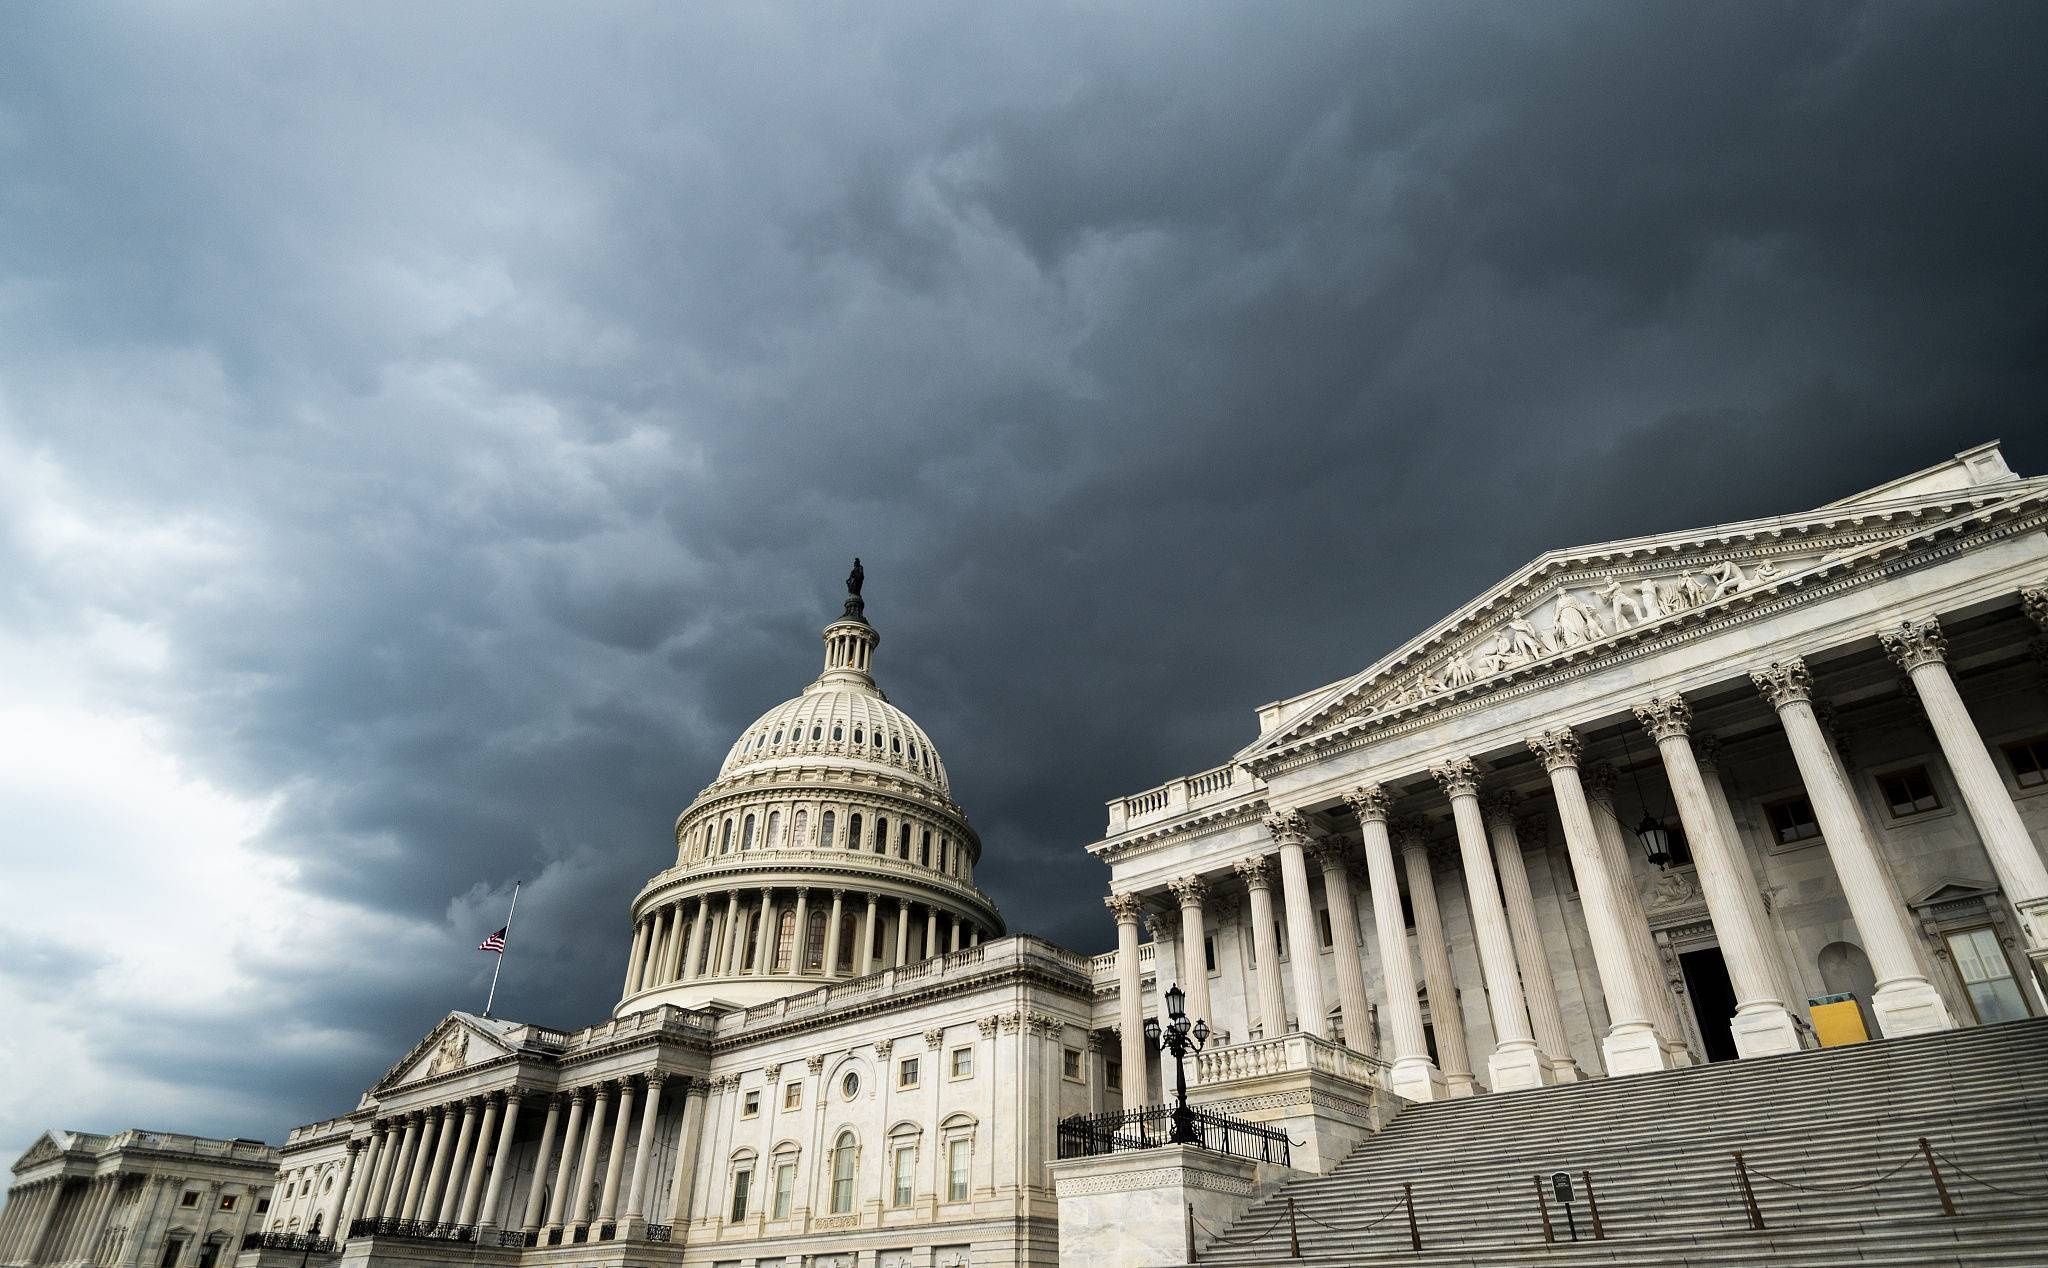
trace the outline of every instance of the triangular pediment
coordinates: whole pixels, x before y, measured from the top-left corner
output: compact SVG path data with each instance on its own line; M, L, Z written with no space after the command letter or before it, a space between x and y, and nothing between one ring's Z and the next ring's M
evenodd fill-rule
M493 1023L482 1022L468 1014L459 1012L451 1014L430 1032L375 1085L374 1092L381 1093L420 1081L458 1072L463 1069L512 1055L515 1049L492 1032Z
M12 1170L17 1173L49 1162L62 1156L65 1150L64 1143L54 1131L45 1131L34 1141L13 1166Z
M1922 891L1907 903L1908 907L1916 909L1932 908L1944 904L1970 900L1982 900L1995 897L1999 891L1995 883L1945 876L1938 882Z
M1396 716L1469 696L1748 607L1767 599L1887 560L1915 542L2008 502L2039 503L2048 492L2048 479L2012 477L1994 447L1986 447L1994 463L1985 464L1985 448L1866 494L1807 513L1550 552L1526 565L1438 624L1351 678L1261 710L1262 734L1235 759L1249 763L1360 719ZM1973 459L1990 483L1953 488L1947 467Z

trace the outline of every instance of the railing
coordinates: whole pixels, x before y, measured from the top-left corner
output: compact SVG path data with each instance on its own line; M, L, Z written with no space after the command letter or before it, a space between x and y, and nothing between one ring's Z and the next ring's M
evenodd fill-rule
M1249 776L1242 782L1236 778L1237 768L1233 763L1177 779L1157 787L1108 802L1109 815L1108 832L1112 835L1136 826L1141 822L1180 813L1207 803L1220 802L1250 790L1257 783Z
M349 1236L377 1236L404 1240L473 1243L476 1237L475 1225L383 1218L356 1219L351 1225Z
M1381 1063L1341 1045L1303 1033L1292 1033L1269 1039L1253 1040L1229 1046L1211 1045L1196 1057L1194 1082L1202 1087L1234 1080L1294 1072L1317 1072L1363 1085L1383 1084Z
M1069 1116L1058 1123L1058 1156L1061 1160L1162 1147L1172 1143L1175 1111L1171 1106L1158 1105L1101 1114ZM1290 1139L1284 1131L1192 1108L1186 1111L1196 1146L1224 1155L1286 1166L1290 1164Z
M331 1253L338 1249L333 1239L325 1236L309 1236L280 1232L252 1232L244 1235L241 1245L241 1250L270 1249L316 1253Z
M672 1226L665 1224L647 1224L646 1229L646 1240L652 1243L669 1243L672 1238Z
M532 1235L524 1230L499 1230L498 1237L498 1245L503 1248L522 1248L533 1244Z

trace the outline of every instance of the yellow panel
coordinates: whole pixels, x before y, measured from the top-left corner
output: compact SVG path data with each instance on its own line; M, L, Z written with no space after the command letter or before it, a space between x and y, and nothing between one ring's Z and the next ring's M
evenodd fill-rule
M1859 1005L1852 999L1832 1003L1813 1005L1809 1009L1817 1039L1823 1048L1863 1042L1869 1038Z

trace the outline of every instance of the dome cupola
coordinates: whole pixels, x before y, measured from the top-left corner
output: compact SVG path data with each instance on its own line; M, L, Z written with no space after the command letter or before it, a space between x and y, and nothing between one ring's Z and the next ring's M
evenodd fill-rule
M633 904L634 939L619 1014L662 1004L741 1007L908 962L975 947L1004 928L993 902L972 883L981 841L950 794L946 769L927 732L885 696L872 674L879 636L864 615L864 569L856 558L842 615L824 628L825 668L803 692L765 712L734 741L715 779L676 820L676 865L651 879Z

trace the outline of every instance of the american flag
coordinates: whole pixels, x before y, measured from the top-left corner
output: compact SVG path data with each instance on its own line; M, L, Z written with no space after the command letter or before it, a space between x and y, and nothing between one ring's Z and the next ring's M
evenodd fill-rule
M479 951L498 953L502 955L505 949L508 926L497 931L486 938L479 946Z

